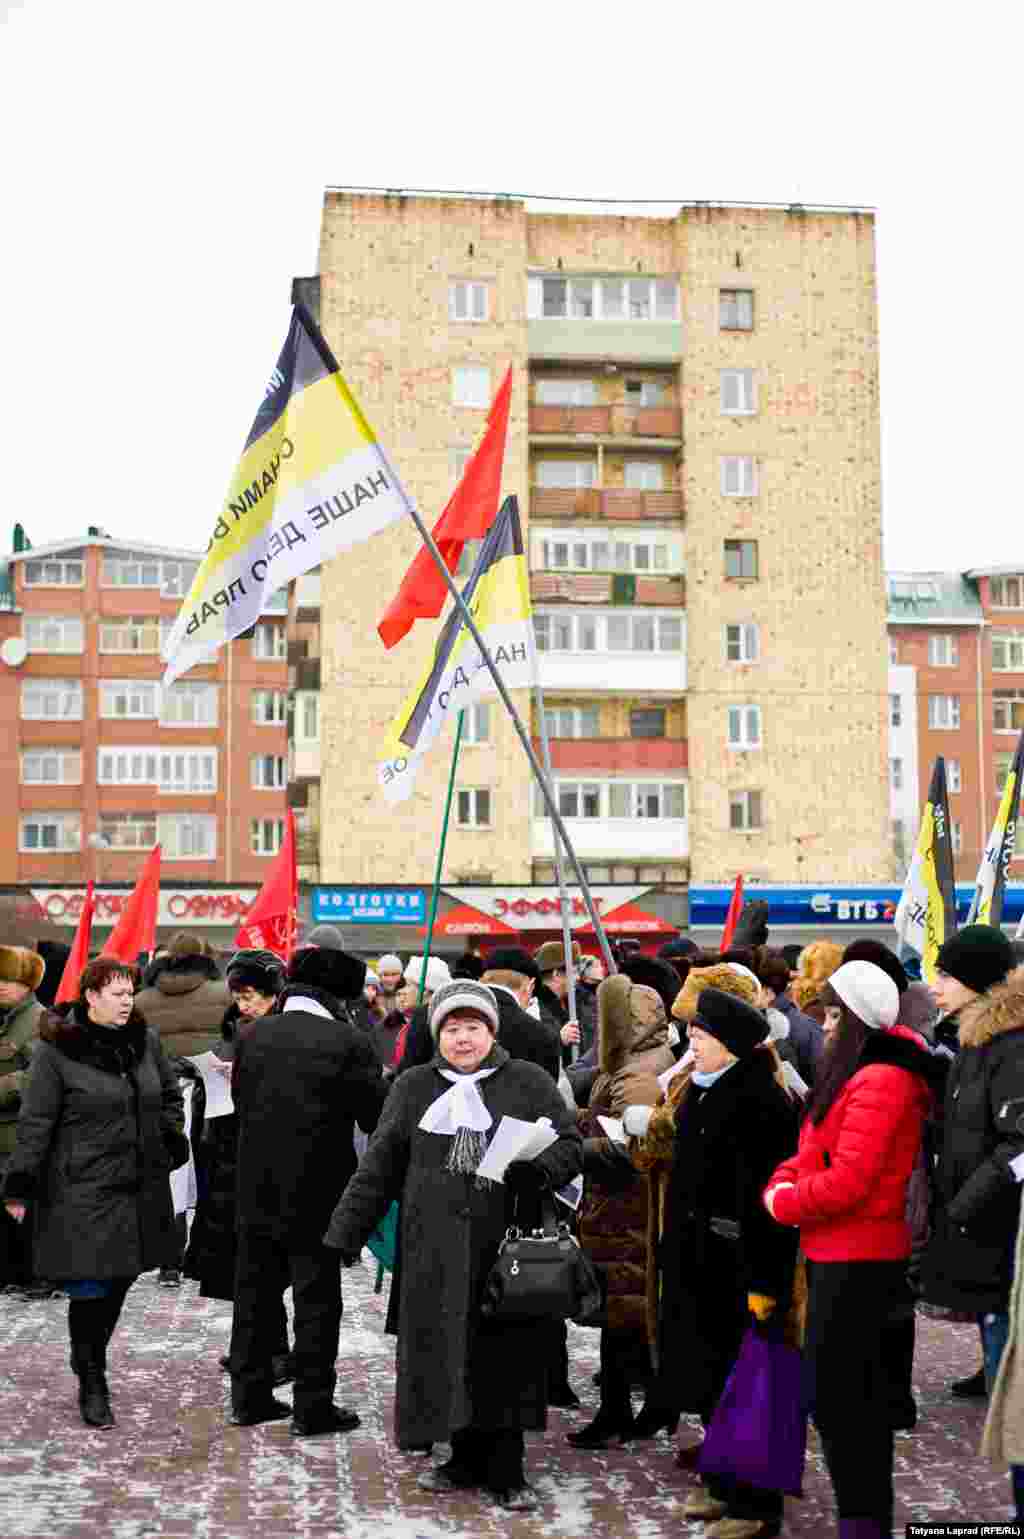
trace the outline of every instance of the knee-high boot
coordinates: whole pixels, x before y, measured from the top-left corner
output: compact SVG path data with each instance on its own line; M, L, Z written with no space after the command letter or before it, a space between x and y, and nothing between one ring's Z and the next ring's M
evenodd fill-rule
M73 1300L69 1303L69 1332L71 1340L71 1364L79 1380L79 1405L82 1418L87 1425L97 1428L108 1428L114 1425L105 1373L108 1299Z

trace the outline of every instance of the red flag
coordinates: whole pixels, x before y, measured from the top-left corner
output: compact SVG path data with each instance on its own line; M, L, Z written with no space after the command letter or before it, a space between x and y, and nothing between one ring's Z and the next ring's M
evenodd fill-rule
M161 865L161 845L157 844L147 858L135 887L100 955L116 958L122 962L134 964L142 950L151 954L155 948Z
M722 938L721 951L727 950L731 944L743 906L743 875L737 875L733 893L727 914Z
M56 1005L74 1001L78 998L80 976L88 963L92 928L95 909L94 884L91 880L87 885L85 901L78 923L73 943L54 1001Z
M295 948L297 921L298 895L294 816L292 809L287 809L284 840L263 884L235 938L235 945L240 949L265 949L273 952L288 963Z
M498 508L512 385L511 364L490 407L483 435L447 505L433 528L433 537L450 572L456 571L466 540L484 537L493 522ZM438 618L449 590L428 549L421 547L406 573L398 591L377 627L385 647L390 648L402 639L418 618Z

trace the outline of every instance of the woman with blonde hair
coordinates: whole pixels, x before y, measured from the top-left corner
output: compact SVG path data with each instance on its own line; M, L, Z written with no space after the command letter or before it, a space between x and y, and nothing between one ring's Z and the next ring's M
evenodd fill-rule
M808 1006L813 1003L830 976L842 965L844 958L844 948L835 942L824 940L811 943L801 952L796 973L790 984L790 995L799 1010L806 1011Z

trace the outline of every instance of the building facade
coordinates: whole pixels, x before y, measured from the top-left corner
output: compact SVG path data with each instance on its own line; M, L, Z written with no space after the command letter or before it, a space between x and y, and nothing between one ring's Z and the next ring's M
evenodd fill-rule
M319 295L322 326L359 400L429 522L439 514L476 440L498 381L511 363L513 391L503 490L518 493L528 535L540 673L560 809L592 881L681 887L692 880L882 880L891 864L886 772L886 676L878 453L878 352L873 220L869 214L688 206L671 219L534 213L516 199L434 198L327 192L323 209ZM389 809L377 791L375 763L384 732L429 654L437 627L423 622L390 654L374 629L418 545L413 528L389 531L322 569L321 880L331 883L429 882L449 769L443 741L424 764L411 801ZM551 882L553 842L511 725L496 702L469 713L444 879L465 884ZM517 705L538 736L538 704L521 691Z

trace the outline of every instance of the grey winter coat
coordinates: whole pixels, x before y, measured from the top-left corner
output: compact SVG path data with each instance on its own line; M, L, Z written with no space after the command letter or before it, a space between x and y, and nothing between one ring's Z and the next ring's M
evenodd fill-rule
M394 1199L401 1202L401 1217L395 1429L402 1445L448 1440L451 1432L471 1424L483 1428L544 1428L546 1408L546 1373L551 1352L549 1323L491 1324L479 1314L483 1291L513 1211L506 1187L446 1170L452 1137L424 1132L418 1125L429 1106L452 1087L440 1072L449 1066L438 1057L430 1064L409 1070L396 1080L378 1127L331 1220L324 1243L348 1254L357 1254ZM477 1087L493 1119L490 1137L506 1114L529 1121L549 1117L560 1138L536 1161L556 1190L581 1173L582 1149L579 1135L550 1075L534 1064L513 1060L497 1045L483 1066L498 1070Z
M135 1012L123 1029L94 1026L78 1004L66 1020L50 1012L42 1017L3 1193L5 1199L27 1202L33 1229L33 1260L37 1274L54 1280L127 1278L169 1263L174 1254L173 1215L168 1174L188 1159L181 1094L155 1034Z

